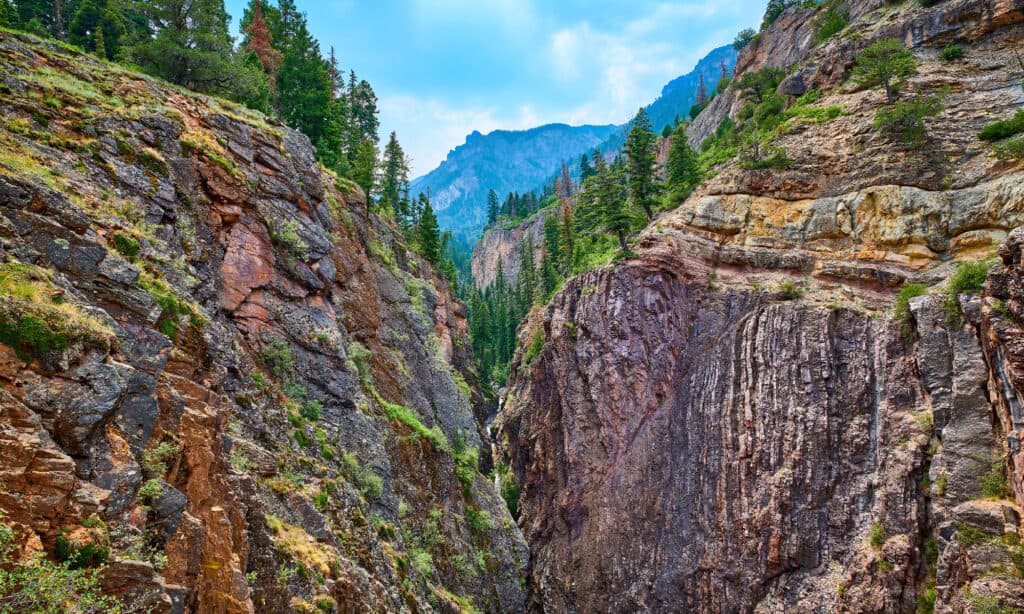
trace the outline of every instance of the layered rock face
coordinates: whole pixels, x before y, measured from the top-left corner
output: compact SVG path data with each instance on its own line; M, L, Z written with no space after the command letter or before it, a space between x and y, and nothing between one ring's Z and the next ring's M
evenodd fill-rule
M465 311L431 267L406 248L391 224L370 213L359 190L319 169L307 138L243 109L182 91L33 37L0 32L0 338L0 522L14 529L23 557L38 551L53 557L90 545L110 552L101 575L104 590L147 612L424 611L522 611L525 601L519 573L529 558L522 538L493 487L477 470L482 428L471 393Z
M474 247L471 263L473 280L478 289L484 290L494 283L497 278L499 265L506 281L511 283L517 280L522 266L521 250L524 242L533 245L535 262L540 262L543 252L545 222L549 216L559 215L560 210L557 206L539 211L527 219L510 228L494 227L486 230Z
M992 607L1022 608L1021 491L1019 340L1020 234L1007 234L1024 220L1024 167L996 160L976 135L982 126L1024 105L1014 54L1023 35L1024 11L1016 3L947 2L932 8L853 3L849 29L819 47L810 48L810 11L787 13L739 58L739 74L769 65L795 66L781 87L795 97L813 86L825 92L820 105L841 105L844 113L828 123L792 121L773 140L795 163L786 170L748 170L729 162L674 211L660 215L633 247L638 257L576 277L523 327L519 346L542 334L545 347L531 364L518 356L497 424L500 444L521 486L520 524L530 546L533 607L545 611L855 612L984 611ZM928 92L950 85L943 112L928 125L932 139L924 152L904 152L870 126L884 95L842 84L857 52L873 39L892 36L908 41L922 65L907 87ZM987 257L1006 241L983 297L941 298L954 260ZM696 142L741 106L731 91L717 98L691 127ZM895 289L906 280L932 285L931 295L912 300L907 324L891 321ZM936 52L951 41L968 49L964 64L939 62Z

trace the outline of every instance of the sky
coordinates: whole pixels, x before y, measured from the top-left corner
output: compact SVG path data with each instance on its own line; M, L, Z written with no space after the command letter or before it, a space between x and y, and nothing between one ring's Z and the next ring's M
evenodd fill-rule
M704 2L666 2L638 0L296 0L326 56L333 45L343 67L370 81L378 96L383 140L393 130L412 161L412 178L431 171L475 129L485 134L496 129L525 129L549 123L590 124L624 124L640 106L653 102L667 82L690 71L701 57L714 48L731 42L739 30L759 24L766 0L708 0ZM225 0L236 27L248 0Z

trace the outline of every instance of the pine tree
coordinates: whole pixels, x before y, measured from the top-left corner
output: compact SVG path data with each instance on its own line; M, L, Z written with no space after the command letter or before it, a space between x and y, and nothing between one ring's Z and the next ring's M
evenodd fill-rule
M8 0L0 0L0 27L10 27L12 24L11 13L12 11L7 1Z
M594 168L588 156L585 152L581 157L580 164L580 179L581 183L595 174Z
M670 145L666 167L666 180L669 190L669 200L677 202L687 197L690 193L701 181L701 174L698 156L694 149L690 146L685 124L680 124L671 136Z
M399 222L405 229L411 225L407 203L403 206L402 192L408 181L409 165L395 132L391 132L389 140L385 148L380 189L380 207L386 210L390 208L396 215Z
M154 35L132 48L133 59L146 71L172 82L198 91L226 96L243 101L256 93L265 78L244 64L240 56L235 52L229 32L229 17L224 8L223 0L155 0L139 5L141 14L145 16Z
M279 4L280 16L280 33L273 33L282 49L283 57L277 79L278 105L281 117L288 125L303 132L315 143L319 143L326 130L333 100L331 85L326 63L320 54L319 45L309 32L306 17L296 9L293 0L282 0Z
M354 159L352 163L352 180L363 189L368 198L373 192L374 188L377 163L377 151L373 142L369 140L364 140L356 147Z
M420 254L427 260L436 265L439 261L441 253L440 231L436 217L428 200L419 218L417 226L417 241Z
M624 152L628 158L628 166L627 173L630 197L634 205L643 209L649 219L653 219L653 208L656 190L654 171L656 156L655 148L656 140L654 135L651 131L650 123L646 112L642 107L635 118L624 148Z
M108 0L83 0L73 15L68 31L68 38L70 42L104 59L116 57L120 47L120 41L126 33L125 20L116 3Z
M276 86L277 72L283 60L281 52L274 48L272 35L263 14L263 2L259 0L253 0L250 4L251 17L248 23L244 28L247 40L244 46L245 50L256 55L269 78L270 86L272 93Z
M557 264L558 270L561 275L566 277L572 273L575 250L575 221L573 215L572 210L567 207L562 210L559 222L559 260Z
M883 87L886 93L888 104L894 104L897 91L904 81L916 72L917 61L915 57L899 39L889 38L876 41L863 50L856 58L852 74L853 81L867 87Z
M703 73L700 73L698 77L698 87L696 95L696 104L702 107L706 105L708 101L708 93Z
M487 225L490 226L496 223L500 208L499 197L497 193L494 189L490 189L488 193L488 203L487 207L488 215L488 220Z

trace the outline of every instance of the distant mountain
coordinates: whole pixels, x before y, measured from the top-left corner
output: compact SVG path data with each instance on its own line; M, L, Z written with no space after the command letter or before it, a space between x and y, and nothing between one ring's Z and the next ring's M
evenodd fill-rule
M654 131L660 134L665 125L673 125L676 119L688 119L689 110L696 101L700 75L704 76L705 84L709 95L713 94L721 76L723 62L730 75L735 64L738 52L730 45L715 49L697 63L693 71L670 82L664 87L659 98L646 107ZM628 122L598 147L605 152L618 151L623 145L631 123Z
M504 198L509 191L527 191L555 174L563 160L573 160L606 140L618 127L613 125L575 127L562 124L551 124L523 131L495 131L485 135L475 131L467 137L466 142L452 151L438 168L426 175L412 181L411 190L413 194L429 192L441 226L475 241L486 222L486 202L488 190L494 189Z
M453 150L438 168L411 183L412 193L426 192L430 194L440 224L471 244L475 242L486 222L486 198L488 190L495 189L503 199L509 191L527 192L548 183L558 171L563 160L577 161L582 154L597 148L606 153L621 150L629 127L629 123L620 125L574 127L562 124L552 124L523 131L495 131L486 135L475 131L467 137L466 143ZM689 110L696 100L700 75L703 75L709 94L713 93L720 79L723 62L730 74L738 54L730 45L714 50L698 62L693 71L668 83L657 100L646 107L654 130L659 133L665 125L688 117Z

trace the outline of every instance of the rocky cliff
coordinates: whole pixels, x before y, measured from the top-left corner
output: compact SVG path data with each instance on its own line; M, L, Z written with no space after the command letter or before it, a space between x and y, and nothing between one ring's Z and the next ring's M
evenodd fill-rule
M234 105L179 90L50 42L0 32L0 432L0 523L13 530L23 558L38 552L60 560L102 562L101 585L138 612L420 611L522 611L521 571L529 559L521 534L481 469L482 426L476 416L464 309L429 265L409 250L391 224L369 211L359 190L319 169L307 138Z
M534 262L539 263L542 259L544 240L544 223L550 215L559 215L561 209L557 206L541 210L525 220L511 227L497 226L487 229L473 248L471 267L473 281L478 289L484 290L496 281L499 263L506 281L513 282L518 278L522 265L521 250L524 242L531 243L534 247Z
M1011 229L1024 223L1024 165L998 160L976 136L981 127L1024 106L1016 54L1024 37L1024 4L963 0L928 7L851 2L851 25L817 48L810 45L813 10L789 10L738 58L737 75L772 65L790 69L779 89L795 98L813 87L824 93L817 105L842 107L830 120L787 122L772 140L793 160L787 169L754 170L726 161L686 202L655 220L635 243L637 257L575 277L523 326L519 347L541 337L544 349L516 359L497 424L500 444L522 490L519 521L530 547L533 608L551 612L613 611L788 612L1014 611L1024 607L1024 555L1019 540L1024 489L1019 341L1021 235ZM921 65L907 88L927 92L949 87L942 113L929 122L930 142L923 151L905 151L871 127L885 94L852 86L844 80L857 52L873 40L887 36L907 41ZM947 280L961 262L988 257L1004 244L982 296L959 295ZM717 97L690 128L696 144L742 107L733 91ZM907 280L931 287L909 303L907 322L894 322L891 310L897 288ZM968 51L963 62L940 62L937 52L953 41Z

